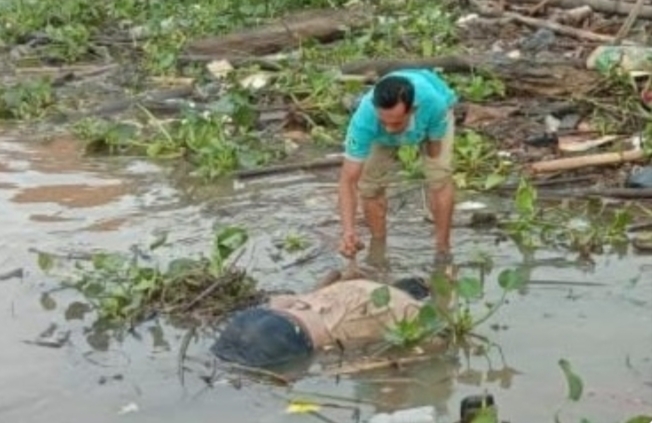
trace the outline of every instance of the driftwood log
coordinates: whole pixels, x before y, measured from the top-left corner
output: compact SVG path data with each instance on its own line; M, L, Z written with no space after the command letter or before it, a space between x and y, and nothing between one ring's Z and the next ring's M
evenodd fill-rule
M186 45L183 58L187 60L201 61L220 60L240 60L258 56L270 55L285 50L299 47L300 43L310 39L315 39L322 43L331 42L342 38L347 30L360 28L368 25L374 17L369 7L354 7L345 9L316 9L294 13L283 18L278 22L247 30L192 41Z
M550 0L545 3L549 6L559 7L565 9L571 9L583 6L589 6L595 11L607 14L629 15L636 6L635 3L615 0ZM638 18L647 19L652 19L652 6L643 5L638 15ZM512 4L526 3L537 4L542 0L511 0Z
M343 74L365 75L372 80L395 70L407 68L415 68L440 69L445 72L460 73L481 70L488 71L501 79L506 85L512 95L535 95L541 97L558 97L581 94L589 91L594 88L600 77L598 74L586 70L583 63L571 60L549 61L539 61L528 59L512 59L502 56L476 56L453 55L448 56L429 58L398 60L368 60L353 62L343 65L341 69Z
M612 152L578 156L538 162L526 166L529 171L533 174L537 174L573 170L588 167L597 166L614 165L623 163L641 161L647 158L646 153L642 150L631 150L622 152Z

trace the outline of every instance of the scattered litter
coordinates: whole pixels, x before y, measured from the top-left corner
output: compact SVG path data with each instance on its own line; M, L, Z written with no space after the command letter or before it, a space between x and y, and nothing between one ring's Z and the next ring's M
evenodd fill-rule
M526 144L533 147L540 148L549 147L557 145L558 141L558 135L554 132L545 132L541 134L532 135L526 138L524 142Z
M132 402L132 403L126 405L122 407L118 413L118 415L130 414L131 413L138 412L139 408L137 404Z
M274 74L268 73L259 72L248 76L240 80L240 84L245 88L256 90L260 89L266 86Z
M638 71L652 71L652 47L646 46L635 46L631 45L627 46L608 46L604 45L598 47L587 57L586 64L587 69L596 70L603 73L608 72L613 66L617 66L621 69L627 72Z
M610 135L596 139L585 140L583 136L571 136L561 137L558 142L559 150L565 152L583 152L612 142L618 138L618 136Z
M652 188L652 166L646 166L644 167L635 167L629 175L625 183L626 187L631 188Z
M475 201L465 201L456 205L455 208L460 211L469 211L485 209L487 206L483 203Z
M377 414L371 417L368 423L435 423L435 409L431 406L427 406L423 407L400 410L391 414L383 413Z
M218 78L222 78L226 77L229 73L234 70L234 69L230 62L226 60L216 60L211 62L207 65L207 69L214 77Z
M321 410L321 406L317 404L308 402L296 401L292 401L288 406L286 410L287 414L301 414L312 413L317 412Z

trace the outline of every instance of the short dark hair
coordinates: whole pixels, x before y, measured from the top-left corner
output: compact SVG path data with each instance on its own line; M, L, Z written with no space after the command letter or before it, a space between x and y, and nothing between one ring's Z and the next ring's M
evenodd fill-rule
M424 278L418 277L407 277L400 279L393 284L394 287L408 294L416 300L421 300L431 295L431 293L427 283Z
M414 92L414 87L410 81L405 77L393 75L382 78L374 87L373 98L373 102L374 106L384 109L393 108L400 102L404 103L406 107L406 110L410 110L413 105L415 93Z

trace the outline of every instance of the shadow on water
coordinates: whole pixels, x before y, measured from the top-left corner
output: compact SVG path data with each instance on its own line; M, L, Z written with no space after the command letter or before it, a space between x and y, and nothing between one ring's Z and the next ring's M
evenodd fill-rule
M556 361L567 357L584 380L587 392L582 402L564 412L565 422L587 417L595 422L620 421L623 417L652 410L652 274L648 257L631 254L599 256L593 269L577 267L572 256L553 251L540 251L527 261L510 242L496 242L495 233L458 228L455 232L455 259L465 262L481 251L491 254L496 270L508 266L526 266L532 281L480 330L503 348L505 363L498 356L442 357L401 370L377 371L337 378L320 376L316 365L288 391L217 369L207 351L214 338L208 330L189 340L184 385L179 382L178 353L188 331L186 322L165 322L154 318L116 338L116 332L94 320L94 312L74 292L54 290L59 284L38 271L35 251L45 251L64 257L83 257L93 250L127 251L133 243L145 240L160 230L169 231L169 257L183 257L207 251L215 225L241 224L250 230L253 248L242 261L265 289L307 290L330 269L344 265L334 249L338 231L333 173L291 175L218 187L209 202L171 182L166 170L137 159L82 159L74 142L63 139L44 145L0 138L0 198L4 217L0 232L0 274L15 275L0 282L1 337L0 364L0 416L3 421L42 422L98 421L175 422L185 418L198 421L277 422L318 420L310 415L286 416L287 399L318 392L318 398L345 398L358 400L363 419L374 412L425 405L435 405L440 422L457 420L460 399L487 389L496 397L503 419L513 421L548 421L565 396L565 383ZM424 222L418 197L393 200L396 207L390 219L389 258L392 278L428 271L433 256L429 224ZM272 234L292 229L308 235L316 246L312 257L304 261L276 255ZM350 409L324 409L322 414L337 422L353 421ZM495 269L486 279L488 297L498 294ZM541 281L569 281L576 285L557 285ZM502 202L482 199L492 206ZM216 381L207 388L207 377Z

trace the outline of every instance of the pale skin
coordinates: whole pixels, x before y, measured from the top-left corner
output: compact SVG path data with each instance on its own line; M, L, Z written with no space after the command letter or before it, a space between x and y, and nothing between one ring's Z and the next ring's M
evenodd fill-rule
M343 232L340 248L340 252L346 257L354 257L362 247L355 226L355 218L358 200L358 182L361 176L364 163L345 159L341 170L339 182L339 205ZM450 243L451 225L454 207L454 183L450 181L441 186L429 189L429 208L434 219L435 233L435 248L438 254L450 254ZM363 214L370 231L372 238L385 241L386 237L387 198L384 193L374 198L362 198L362 204ZM406 111L404 103L399 103L392 109L377 109L379 119L388 132L399 133L403 131L409 123L410 117L414 110ZM441 144L436 140L430 140L434 142L427 142L427 154L434 159L440 154Z

